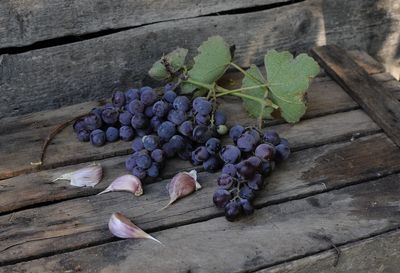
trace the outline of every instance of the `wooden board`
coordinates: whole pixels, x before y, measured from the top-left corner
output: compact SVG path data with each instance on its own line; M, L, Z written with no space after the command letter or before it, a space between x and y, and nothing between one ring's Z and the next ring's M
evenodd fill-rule
M104 242L113 240L112 236L108 231L106 223L111 214L116 211L121 211L143 228L152 231L203 221L218 216L223 213L212 204L211 197L215 189L215 182L219 173L212 174L204 172L199 174L199 181L204 187L194 195L178 202L171 208L161 212L155 212L169 201L165 187L167 180L144 187L145 195L137 197L124 193L114 193L106 195L81 198L13 213L10 221L10 215L0 216L0 225L4 227L0 235L3 248L9 248L1 252L0 259L0 264L49 254L70 249L75 249ZM257 207L284 202L325 191L339 188L363 181L381 177L396 172L400 172L400 155L396 146L382 134L362 138L356 141L329 145L294 153L290 160L277 168L271 176L267 178L268 186L255 201ZM59 182L56 187L67 187L67 182ZM371 168L365 169L366 164Z
M30 162L38 161L39 155L43 140L54 126L83 113L94 107L98 103L85 103L53 111L46 111L21 117L12 117L0 120L0 127L5 134L0 135L0 157L0 180L20 174L35 171ZM119 142L107 145L101 148L94 148L86 143L80 143L74 140L72 128L68 127L54 139L53 144L49 146L43 169L56 167L88 161L101 159L112 156L130 153L130 143ZM357 104L334 82L326 77L322 77L313 82L308 93L309 107L305 116L306 119L350 110L358 108ZM238 108L242 109L240 101L233 99L224 99L221 108L230 116L234 115L235 119L227 119L230 125L237 123L253 126L254 122L244 111L237 112ZM400 98L400 83L395 81L389 74L374 74L381 82L383 86ZM237 82L237 76L228 77L231 79ZM268 124L277 124L276 120ZM71 153L63 153L64 149ZM8 141L13 138L13 143ZM21 149L25 153L19 153Z
M0 105L0 117L16 115L58 107L110 96L113 90L147 82L145 77L152 63L165 53L179 46L188 47L193 54L200 43L212 35L220 34L231 44L236 44L236 60L242 67L254 62L261 65L265 51L274 48L281 50L304 51L315 45L330 43L340 43L348 48L357 47L363 49L371 48L377 39L390 43L388 34L399 27L399 22L395 17L390 22L392 28L381 30L388 25L389 18L374 15L381 14L374 7L375 1L331 1L313 0L256 12L186 19L182 20L156 23L104 36L68 44L34 50L19 54L1 55L0 60L1 65L0 76L0 100L6 102ZM345 18L339 4L345 5L347 12ZM348 18L352 19L351 30L348 22ZM364 14L372 15L366 18Z
M321 253L304 258L289 262L263 270L257 271L257 273L317 273L321 272L328 273L346 273L351 272L374 273L396 273L400 267L400 252L395 250L400 249L400 230L386 233L353 243L351 243L339 248L341 253L338 262L337 266L333 266L337 260L337 254L335 250L325 251Z
M359 104L368 114L391 138L396 144L400 146L400 103L394 94L387 90L375 80L369 76L367 72L352 60L346 52L346 51L336 46L330 45L312 49L312 54L322 66Z
M75 36L97 32L130 28L153 23L207 15L236 9L240 9L289 2L289 0L260 0L242 1L238 0L230 1L218 1L214 0L200 1L164 1L158 0L149 2L144 0L134 1L113 2L101 0L90 1L86 0L67 3L61 0L35 0L28 3L22 0L6 0L0 2L0 48L26 46L44 40L48 40L68 36Z
M385 178L301 199L266 207L259 210L252 216L235 223L228 222L222 217L157 232L152 234L166 245L162 246L148 240L125 240L58 255L0 268L0 272L14 272L19 271L40 272L46 271L61 272L78 268L82 271L99 272L124 272L133 270L140 272L237 272L256 270L275 263L285 261L332 248L329 243L319 238L326 235L336 245L368 237L400 227L399 209L400 179L399 175L393 175ZM191 213L198 213L197 209Z

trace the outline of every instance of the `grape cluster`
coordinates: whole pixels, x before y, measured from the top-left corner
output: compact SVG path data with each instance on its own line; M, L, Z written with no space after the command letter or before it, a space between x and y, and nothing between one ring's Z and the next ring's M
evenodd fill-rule
M184 160L189 160L196 165L202 164L207 171L214 171L220 168L220 160L218 154L220 147L220 135L227 133L226 118L223 112L216 110L213 104L204 97L198 97L191 101L188 97L178 95L174 90L175 86L172 82L165 85L161 93L149 87L143 87L139 89L131 89L125 92L117 91L112 95L112 102L98 108L93 109L88 115L76 121L73 126L79 141L90 141L93 146L101 146L108 142L113 142L120 139L124 141L132 141L133 154L126 159L125 166L129 172L141 179L148 177L157 177L167 158L178 156Z
M287 159L290 154L290 150L288 140L281 138L274 130L268 130L261 132L254 128L245 128L239 125L230 128L229 135L235 145L227 145L221 148L219 155L224 163L221 174L218 178L217 182L218 186L213 196L213 201L216 206L225 209L225 216L230 221L234 221L242 215L249 215L254 212L253 201L257 194L264 187L264 180L274 168L275 164Z

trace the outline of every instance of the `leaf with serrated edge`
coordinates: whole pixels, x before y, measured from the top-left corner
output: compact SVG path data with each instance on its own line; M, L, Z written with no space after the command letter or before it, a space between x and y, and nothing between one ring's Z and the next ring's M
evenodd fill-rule
M188 50L183 48L178 48L164 56L161 59L154 63L152 67L149 72L149 75L153 78L160 81L166 80L170 78L172 76L168 72L165 66L162 62L162 59L165 59L168 64L169 64L172 71L170 72L175 72L182 68L185 62L186 56L188 52Z
M232 58L229 45L227 44L221 36L213 36L208 38L208 40L202 43L202 44L198 49L199 54L194 58L194 63L193 67L189 70L188 75L190 79L203 83L210 84L216 81L224 74L230 63ZM184 83L181 88L183 94L192 93L198 87L192 84Z
M255 117L264 119L271 118L271 114L274 110L273 108L259 102L243 97L242 99L244 103L245 108L249 114ZM266 82L260 71L257 66L251 64L251 67L245 72L252 77L245 75L242 82L242 88L246 88L258 86L266 83ZM262 99L266 102L268 91L267 87L258 87L258 88L247 90L243 90L242 93L254 97Z
M315 77L319 72L319 67L315 60L306 54L301 54L293 59L293 55L287 51L283 52L278 52L275 50L269 50L265 56L264 60L267 73L268 87L270 91L269 96L273 102L280 107L281 115L286 121L291 123L298 122L305 112L306 108L304 98L310 82L311 78Z

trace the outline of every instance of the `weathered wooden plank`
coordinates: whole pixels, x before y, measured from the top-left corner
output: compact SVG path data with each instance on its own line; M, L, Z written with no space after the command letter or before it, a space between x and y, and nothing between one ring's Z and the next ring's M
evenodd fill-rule
M69 172L78 169L83 166L87 165L87 163L46 171L24 175L0 181L0 192L2 197L0 200L0 213L4 213L10 211L32 205L78 197L92 195L102 190L116 177L126 172L124 162L126 156L122 156L98 161L103 167L105 176L100 184L94 189L90 189L74 188L68 187L68 183L56 183L50 182L56 177L63 173ZM303 121L295 126L284 124L271 127L287 138L290 142L293 150L297 150L332 142L347 140L351 139L353 135L358 136L375 133L380 130L374 122L365 114L361 110L357 110ZM170 177L180 170L194 168L189 162L176 159L169 160L161 175L162 179ZM17 198L18 202L14 202Z
M165 187L167 181L151 184L144 188L145 195L137 198L125 193L113 193L102 196L94 196L75 199L51 205L21 211L13 213L10 221L10 215L0 216L0 224L3 228L0 232L0 240L2 247L7 249L1 252L0 263L4 263L48 254L52 252L80 248L113 239L107 231L106 223L111 213L121 210L143 228L151 230L157 230L211 218L221 215L221 211L212 205L211 197L215 188L215 180L219 173L213 174L203 172L198 176L203 188L192 196L177 202L174 207L161 212L155 212L166 203L168 199ZM344 186L363 180L381 177L400 170L400 155L396 146L384 134L379 134L350 142L329 145L294 153L290 160L278 167L268 179L268 187L260 195L256 202L258 207L280 202ZM60 186L66 186L67 183L60 182Z
M152 234L166 245L160 246L148 240L125 240L49 257L0 268L1 272L19 272L23 271L36 272L61 272L77 269L92 272L124 272L133 270L140 272L238 272L254 270L270 265L332 248L329 242L320 239L324 235L336 244L343 244L347 242L357 240L400 227L399 206L398 196L400 192L399 174L318 195L307 198L270 206L259 210L252 216L235 223L230 223L221 217L198 223L165 230ZM193 210L192 214L197 214L199 210ZM86 221L91 222L93 218L88 217Z
M334 265L337 258L336 251L332 250L324 252L291 262L289 262L263 270L257 271L257 273L316 273L320 272L329 273L346 273L351 272L374 273L393 273L397 272L400 267L400 232L399 230L387 233L339 247L341 253L339 262L335 268Z
M112 2L101 0L88 0L67 3L61 0L36 0L28 2L21 0L8 0L0 2L0 48L9 47L17 47L29 45L39 41L52 39L67 36L73 36L113 29L132 27L158 22L189 18L237 9L254 7L289 2L289 0L260 0L242 1L238 0L230 1L225 0L221 1L212 0L202 1L164 1L158 0L152 1L138 0L134 1Z
M400 146L400 103L394 94L385 89L378 82L368 75L366 71L356 64L344 50L336 46L329 45L312 49L313 54L324 68L361 106L371 117L391 138L396 144Z
M0 72L0 100L6 102L0 105L0 117L9 116L63 106L108 96L114 88L126 88L136 83L146 82L145 76L152 63L163 54L179 46L188 47L193 53L201 42L211 35L220 34L230 43L237 45L236 56L237 63L246 67L253 62L260 64L266 51L272 48L296 51L304 51L315 45L323 44L327 41L344 45L348 48L355 47L366 49L377 40L385 40L389 30L382 32L382 27L388 24L389 19L378 15L374 9L371 13L375 0L351 1L333 1L311 0L290 5L257 12L196 18L158 23L80 42L40 49L13 55L4 55L0 57L2 64ZM352 20L351 29L347 20L343 20L343 9L338 8L341 4L347 7L346 17ZM399 24L398 20L394 19L390 22L394 30ZM365 13L372 15L367 19Z

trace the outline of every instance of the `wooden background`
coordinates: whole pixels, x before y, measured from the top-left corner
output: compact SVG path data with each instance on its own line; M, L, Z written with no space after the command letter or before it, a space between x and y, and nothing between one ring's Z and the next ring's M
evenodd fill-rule
M396 66L395 59L400 57L399 39L400 15L400 0L338 0L334 1L312 0L297 1L283 0L196 0L192 1L164 0L135 0L119 1L97 0L1 0L0 5L0 118L44 110L109 96L113 90L150 82L146 73L153 62L164 53L178 46L188 47L193 53L196 47L209 36L216 34L222 35L229 43L236 45L236 61L244 67L253 62L260 64L264 53L271 48L288 49L294 52L307 51L311 46L334 43L348 49L360 49L366 51L390 67Z

